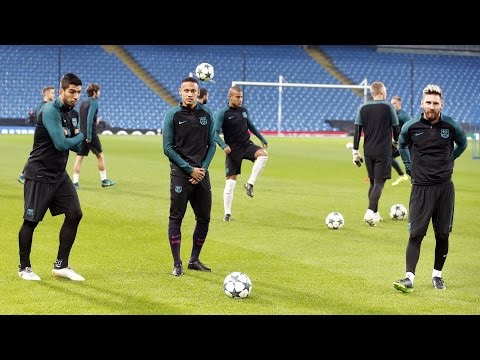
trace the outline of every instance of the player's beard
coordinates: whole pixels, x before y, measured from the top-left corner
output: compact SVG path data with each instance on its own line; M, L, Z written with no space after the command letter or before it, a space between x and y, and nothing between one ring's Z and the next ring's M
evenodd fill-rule
M424 114L425 118L431 122L436 120L438 119L440 115L440 111L432 110L433 111L428 111L424 112Z

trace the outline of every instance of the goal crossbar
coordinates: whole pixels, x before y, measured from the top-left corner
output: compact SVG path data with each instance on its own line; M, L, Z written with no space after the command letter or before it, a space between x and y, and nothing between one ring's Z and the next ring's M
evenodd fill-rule
M300 83L273 82L261 82L239 81L232 81L232 86L237 85L244 85L263 86L286 87L293 87L316 88L329 88L352 89L359 89L368 90L369 86L367 85L348 85L326 84L322 84Z
M369 86L366 78L358 85L350 85L328 84L300 83L289 83L284 81L284 77L280 74L278 82L263 82L241 81L232 81L232 86L238 85L251 86L264 86L277 87L279 88L278 107L277 132L278 136L282 135L281 134L282 116L282 91L283 87L291 87L314 88L320 88L343 89L359 89L363 90L364 96L364 102L366 102L368 98L367 97Z

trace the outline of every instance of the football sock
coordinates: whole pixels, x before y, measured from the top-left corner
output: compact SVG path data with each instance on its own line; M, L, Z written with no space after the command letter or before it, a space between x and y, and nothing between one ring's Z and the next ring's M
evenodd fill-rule
M75 240L77 232L78 226L82 218L83 214L81 211L67 211L65 214L65 218L60 230L59 239L59 246L57 254L57 260L63 260L62 268L68 266L69 255Z
M442 277L442 271L437 270L433 269L432 274L432 278L435 277Z
M380 199L385 182L385 179L374 179L374 181L373 186L370 186L369 191L369 204L368 208L373 210L375 212L379 211L378 210L379 199Z
M258 176L259 176L265 166L266 163L268 159L268 156L259 156L255 161L252 170L252 172L247 182L252 185L254 185Z
M174 223L170 221L169 223L168 234L169 241L173 258L174 262L174 264L178 264L182 263L180 255L181 239L181 233L180 226L178 223Z
M411 272L406 272L406 277L410 279L413 285L414 282L415 274L414 274Z
M234 190L236 184L236 180L231 179L227 179L225 185L223 197L224 201L224 208L225 214L232 214L231 209L233 200Z
M74 173L73 176L73 183L78 183L79 181L79 174Z
M209 224L207 223L203 223L197 222L195 228L193 235L193 244L190 258L190 262L196 261L199 257L201 250L206 239L207 233L208 235Z
M374 216L374 211L370 209L367 209L367 210L364 216L365 218L367 217L369 218Z
M32 222L24 220L19 232L19 244L20 252L19 250L20 258L20 266L23 270L26 267L31 267L30 258L30 254L32 245L33 235L34 230L38 224L38 222Z
M101 180L102 181L106 179L107 179L106 170L102 171L99 171Z

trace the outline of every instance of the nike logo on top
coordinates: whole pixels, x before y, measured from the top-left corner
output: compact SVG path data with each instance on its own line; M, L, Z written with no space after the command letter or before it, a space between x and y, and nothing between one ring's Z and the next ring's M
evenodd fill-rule
M419 133L415 133L414 136L418 136L423 134L425 132L421 132Z
M179 125L184 123L188 121L179 121L178 125L179 123Z
M230 119L234 118L234 116L229 116L228 119Z

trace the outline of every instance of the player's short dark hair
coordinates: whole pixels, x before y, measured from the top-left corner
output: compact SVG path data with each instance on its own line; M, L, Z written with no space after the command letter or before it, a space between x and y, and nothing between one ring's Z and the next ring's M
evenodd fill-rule
M208 94L208 90L205 88L200 88L199 93L199 98L203 98Z
M400 96L396 95L391 97L393 98L391 99L398 101L398 102L402 102L402 100Z
M198 84L199 84L197 79L194 77L186 77L188 78L183 79L181 83L184 84L182 83L188 82L192 82Z
M95 83L90 83L92 84L89 84L86 90L86 92L88 97L92 97L94 92L95 92L101 89L99 85Z
M82 82L80 78L76 75L72 73L67 73L61 78L60 85L61 89L65 90L66 89L71 85L77 86L81 86L82 84Z

